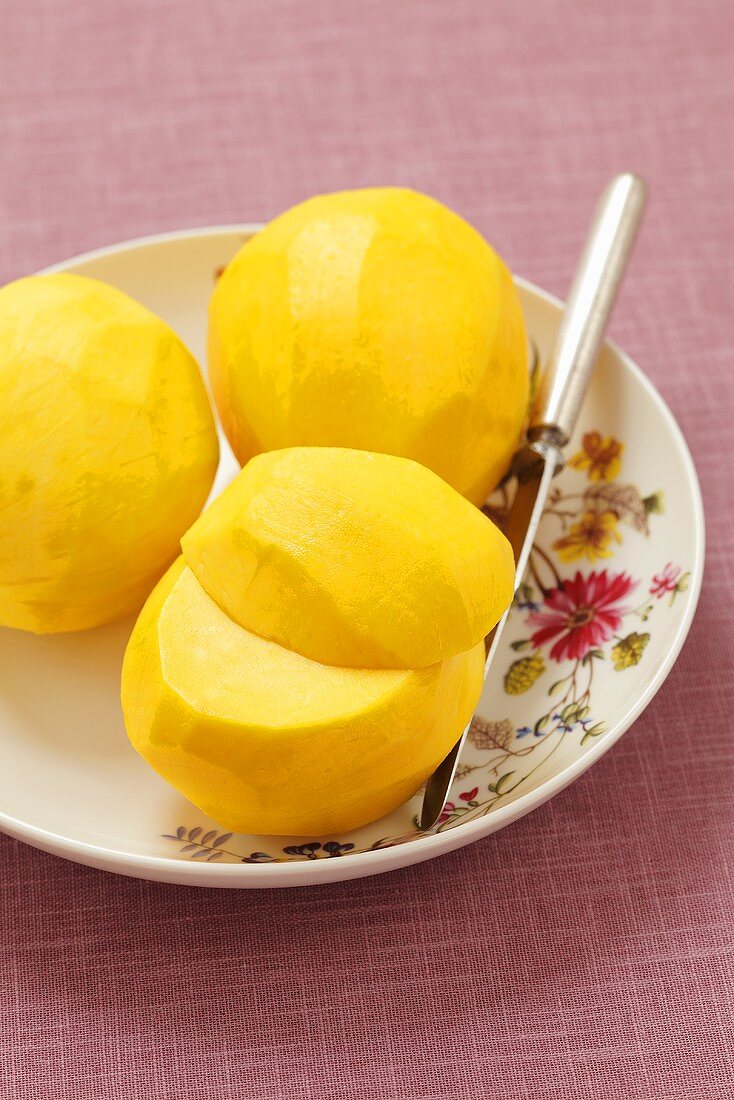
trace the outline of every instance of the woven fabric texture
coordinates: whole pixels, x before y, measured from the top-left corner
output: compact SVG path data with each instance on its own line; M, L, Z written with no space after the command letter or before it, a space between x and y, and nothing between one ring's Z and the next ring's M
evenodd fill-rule
M610 754L563 794L514 826L453 855L391 875L314 889L248 893L206 891L140 882L85 869L0 837L0 1095L17 1100L185 1100L202 1097L360 1100L472 1098L717 1100L734 1095L733 953L734 775L734 525L731 508L734 260L734 7L729 0L361 0L359 4L298 0L5 0L0 21L0 278L2 282L95 246L166 229L268 218L309 193L361 185L403 182L438 196L476 223L519 273L563 296L598 192L613 172L630 168L645 175L652 191L647 220L611 329L661 390L687 435L701 479L708 521L707 571L699 611L682 655L659 696Z

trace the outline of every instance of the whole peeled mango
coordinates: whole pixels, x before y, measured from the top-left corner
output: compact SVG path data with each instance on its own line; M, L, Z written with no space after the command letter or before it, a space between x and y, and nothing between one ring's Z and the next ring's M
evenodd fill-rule
M506 471L521 432L528 399L527 344L519 298L508 268L477 231L440 202L405 188L376 188L316 196L282 214L245 244L221 276L210 305L209 364L215 399L232 448L242 465L259 452L300 445L348 447L412 458L427 466L474 503L481 504Z
M41 633L79 630L117 619L138 609L177 553L180 536L198 515L209 492L218 462L218 441L211 411L198 365L173 331L158 317L117 289L92 279L69 273L23 278L0 289L0 625Z

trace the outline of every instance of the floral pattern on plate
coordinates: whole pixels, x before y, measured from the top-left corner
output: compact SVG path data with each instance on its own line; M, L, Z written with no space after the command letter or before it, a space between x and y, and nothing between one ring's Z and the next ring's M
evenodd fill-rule
M436 828L440 832L490 812L500 800L508 798L573 737L581 748L605 732L606 725L595 717L595 676L600 666L620 675L644 661L656 611L669 606L687 589L689 575L681 565L665 561L649 578L634 576L626 569L614 569L609 562L626 539L648 538L652 521L664 511L664 494L658 490L643 496L637 485L620 480L625 444L596 430L584 433L580 450L567 460L567 472L552 490L525 579L518 590L506 631L510 657L501 679L506 697L528 696L523 721L475 716L450 798ZM422 836L414 814L410 831L378 838L366 844L340 839L307 839L268 851L242 851L234 834L182 824L164 838L177 844L180 856L202 862L264 863L333 858L403 843ZM499 489L484 510L502 527L511 504L507 489Z

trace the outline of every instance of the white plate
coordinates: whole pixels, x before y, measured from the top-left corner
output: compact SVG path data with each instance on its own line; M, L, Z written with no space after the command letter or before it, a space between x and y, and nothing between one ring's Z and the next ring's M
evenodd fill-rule
M40 637L0 629L0 827L37 847L85 864L142 878L213 887L260 887L306 885L377 873L432 858L487 835L534 809L574 780L609 748L644 709L667 676L687 634L697 602L704 561L704 519L696 474L686 445L668 408L637 367L610 343L604 348L570 454L583 456L560 475L557 490L564 495L540 526L532 590L514 610L480 708L484 719L475 730L451 795L452 810L434 835L421 835L414 825L419 796L383 820L347 836L289 839L226 834L152 772L130 747L123 728L118 693L120 664L131 621L75 635ZM170 322L203 364L207 304L217 274L256 226L196 230L147 238L80 256L54 268L91 275L120 287ZM556 614L560 626L574 609L559 610L560 590L542 612L527 605L544 601L537 585L550 589L579 570L580 581L566 586L565 597L580 607L594 594L602 600L619 573L636 585L610 604L606 633L593 658L568 660L565 631L537 647L531 640L541 629L533 614ZM528 327L541 352L547 348L559 319L560 303L528 283L518 280ZM566 549L557 542L590 511L605 513L601 537L612 556L595 561L563 559L584 544L572 535ZM621 460L598 455L592 437L586 448L600 459L593 467L584 457L583 435L590 431L623 443ZM238 468L226 446L215 489L220 490ZM575 635L580 652L588 646L587 635ZM564 653L549 652L559 639Z

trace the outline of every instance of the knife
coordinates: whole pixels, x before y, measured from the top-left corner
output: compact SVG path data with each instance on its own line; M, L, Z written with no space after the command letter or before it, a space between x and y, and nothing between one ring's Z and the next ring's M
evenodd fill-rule
M541 377L525 441L513 459L511 470L518 485L505 529L516 559L515 590L520 586L554 477L563 465L563 449L571 437L595 364L599 348L644 210L647 188L642 178L627 172L615 177L603 191L574 279L559 330ZM471 724L471 719L455 745L427 781L420 817L420 829L432 830L441 816ZM485 640L486 656L483 678L485 682L510 612L509 608Z

